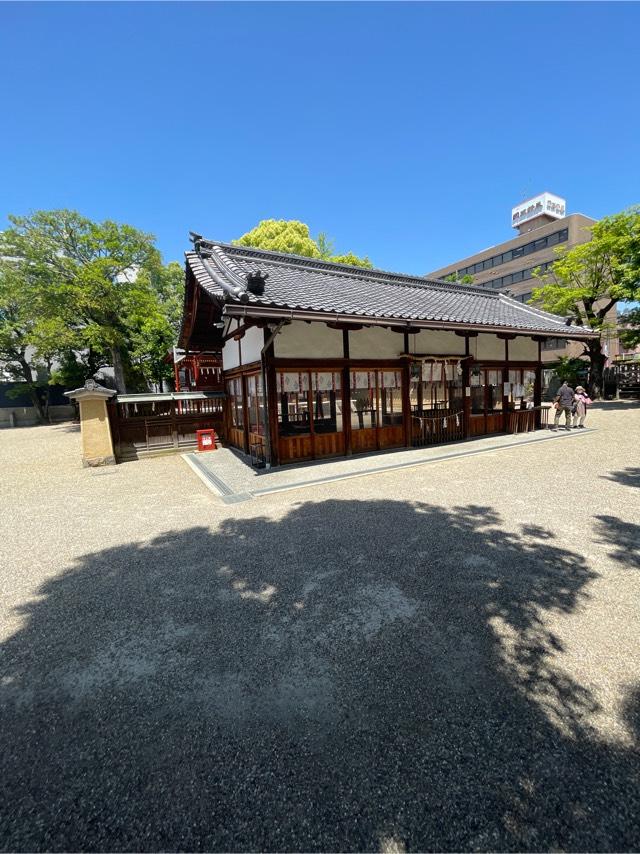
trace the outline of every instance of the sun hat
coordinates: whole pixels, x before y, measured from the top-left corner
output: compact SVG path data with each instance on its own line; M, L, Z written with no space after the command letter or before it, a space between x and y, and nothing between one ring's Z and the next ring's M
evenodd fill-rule
M584 387L580 385L581 386L577 386L576 389L577 392L580 391L584 392L585 391Z

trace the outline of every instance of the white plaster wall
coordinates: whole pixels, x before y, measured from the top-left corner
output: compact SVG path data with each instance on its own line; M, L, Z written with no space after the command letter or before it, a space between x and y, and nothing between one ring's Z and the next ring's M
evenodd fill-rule
M505 340L497 338L496 334L481 333L476 338L470 338L470 352L478 360L486 359L491 360L504 360L505 354Z
M232 339L230 339L224 343L222 352L223 370L229 370L240 365L240 359L238 343ZM232 321L229 328L229 332L231 332L238 327L238 321Z
M275 357L288 358L294 357L307 358L342 358L344 354L342 331L329 328L325 323L315 322L294 321L290 324L285 325L275 339L274 346Z
M529 337L519 336L517 338L508 342L509 361L538 361L538 343Z
M250 327L246 332L240 343L240 349L242 365L261 360L261 351L264 345L264 330L256 327Z
M358 331L349 333L350 358L380 359L387 358L398 358L404 347L404 338L402 334L378 327L371 327Z
M409 349L411 353L439 355L465 355L465 340L453 332L434 330L421 330L418 334L409 336Z

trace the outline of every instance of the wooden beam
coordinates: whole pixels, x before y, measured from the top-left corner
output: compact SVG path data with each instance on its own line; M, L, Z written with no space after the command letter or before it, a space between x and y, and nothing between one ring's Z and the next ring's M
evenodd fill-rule
M410 335L417 334L421 331L418 327L410 326L403 327L395 326L390 326L391 331L401 334Z
M468 355L452 354L417 353L404 352L399 355L402 357L410 357L418 359L427 359L431 358L439 360L462 360L472 358Z
M326 326L332 329L344 331L358 331L364 328L364 324L342 322L336 321L334 322L326 322Z

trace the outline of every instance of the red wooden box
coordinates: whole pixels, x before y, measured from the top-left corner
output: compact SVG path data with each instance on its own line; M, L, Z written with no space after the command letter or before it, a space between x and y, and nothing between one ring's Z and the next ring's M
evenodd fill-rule
M210 451L216 449L216 434L214 429L204 429L196 431L198 451Z

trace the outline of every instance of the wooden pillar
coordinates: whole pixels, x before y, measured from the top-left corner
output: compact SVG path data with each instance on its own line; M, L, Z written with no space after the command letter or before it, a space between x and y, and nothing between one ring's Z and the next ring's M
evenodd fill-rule
M506 432L508 428L508 413L509 395L505 392L509 378L509 371L508 367L509 357L509 340L505 338L505 361L502 372L502 398L503 420L502 431Z
M405 447L412 447L412 424L410 394L410 360L408 357L403 360L402 371L402 398L403 416L404 438Z
M471 434L471 410L470 383L472 358L470 354L470 334L464 334L465 348L465 357L462 362L463 402L463 436L466 440Z
M269 420L269 442L266 450L267 462L272 466L277 466L279 463L279 454L277 408L277 386L276 371L273 363L274 355L274 342L266 349L264 356L265 362L265 371L267 386L265 393L265 405L267 408L267 416Z
M249 454L249 419L247 395L247 380L245 375L241 375L239 378L241 383L242 395L243 428L243 449L246 454Z
M346 361L342 371L342 398L343 426L345 446L345 454L348 456L352 454L351 406L350 379L350 357L349 334L348 330L343 330L343 356Z
M535 418L535 428L540 430L542 417L539 409L542 403L542 363L541 356L542 340L538 338L538 360L535 371L534 396L534 407L536 407Z
M466 440L470 435L471 411L470 382L471 364L471 360L468 356L469 342L467 337L466 342L466 350L467 356L462 362L463 402L463 435Z
M171 399L170 406L170 424L172 443L174 448L178 449L179 445L178 438L178 427L176 415L176 401Z

